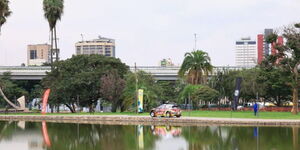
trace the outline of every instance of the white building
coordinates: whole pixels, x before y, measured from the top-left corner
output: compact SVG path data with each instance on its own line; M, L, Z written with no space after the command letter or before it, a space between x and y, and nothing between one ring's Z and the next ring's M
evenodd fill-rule
M78 42L75 44L76 48L76 55L83 55L98 54L106 56L115 57L115 40L99 36L99 38L94 40L86 41L82 41Z
M245 38L241 38L241 40L236 41L236 47L235 62L236 66L244 67L248 67L257 65L257 48L256 41L250 39L252 38L249 37Z

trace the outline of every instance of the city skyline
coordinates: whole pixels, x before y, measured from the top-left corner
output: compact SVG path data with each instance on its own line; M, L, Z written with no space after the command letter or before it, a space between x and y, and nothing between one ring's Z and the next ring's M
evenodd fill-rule
M70 58L74 53L74 44L81 39L81 33L86 41L99 35L116 39L116 57L119 58L128 65L132 66L135 62L139 65L147 65L156 66L157 62L164 58L171 58L175 65L180 64L184 57L184 53L194 50L194 33L197 33L197 48L206 51L211 58L213 65L235 65L235 41L241 37L248 36L255 38L257 34L262 33L265 28L274 28L275 30L281 27L298 21L298 17L290 14L298 14L300 11L297 7L300 2L293 0L282 1L278 0L256 0L252 1L244 0L215 1L204 2L194 0L180 1L169 0L163 1L154 0L150 2L146 1L130 0L125 2L113 0L111 1L104 1L90 0L85 3L79 0L65 1L65 13L58 25L59 48L61 49L61 59ZM23 1L17 0L11 2L10 6L13 13L8 19L7 23L3 26L0 38L0 65L19 65L26 62L26 48L28 44L49 43L49 33L48 24L43 15L42 6L42 1L30 1L30 5Z

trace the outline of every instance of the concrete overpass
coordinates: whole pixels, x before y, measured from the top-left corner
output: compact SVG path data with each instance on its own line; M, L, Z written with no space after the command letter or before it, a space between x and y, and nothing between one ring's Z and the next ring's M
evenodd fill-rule
M10 72L11 74L11 78L14 80L40 80L46 76L46 72L50 72L51 68L49 67L43 66L35 67L31 67L25 66L27 67L15 66L0 66L0 75L2 75L6 72ZM180 67L176 66L172 67L149 66L137 66L136 70L141 70L149 73L153 75L155 79L160 80L177 80L178 76L177 74L180 68ZM219 71L228 70L239 70L244 68L246 67L226 66L216 66L213 71L213 75L214 74ZM135 71L135 67L130 67L130 69L133 73Z

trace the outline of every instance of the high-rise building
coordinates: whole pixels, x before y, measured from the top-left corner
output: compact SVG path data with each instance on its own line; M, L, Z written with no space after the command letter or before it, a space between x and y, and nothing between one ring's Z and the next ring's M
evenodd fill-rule
M266 38L273 33L273 29L265 29L264 32L264 34L258 34L257 37L257 55L258 53L257 61L259 65L263 60L265 58L270 55L273 55L277 53L277 51L274 47L274 44L270 44L266 42ZM278 36L277 41L278 44L283 44L283 38L282 36Z
M159 64L161 67L169 67L174 66L174 64L170 58L166 59L162 59Z
M27 48L27 65L30 66L39 66L45 63L49 62L50 58L50 50L51 46L48 44L38 44L34 45L28 45Z
M106 56L115 57L115 40L99 36L99 38L94 40L86 41L82 41L78 42L75 44L76 48L76 55L83 55L81 54L87 55L94 54L98 54Z
M246 67L255 66L257 63L256 43L256 41L251 39L250 37L245 37L247 38L241 38L241 40L236 41L236 56L235 58L236 66Z

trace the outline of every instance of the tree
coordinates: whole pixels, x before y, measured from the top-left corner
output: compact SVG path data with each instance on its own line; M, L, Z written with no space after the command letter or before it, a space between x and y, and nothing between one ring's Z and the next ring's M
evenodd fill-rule
M3 76L0 76L0 94L5 101L11 106L16 109L18 109L20 108L8 99L15 99L20 97L24 95L28 95L27 91L19 87L14 83L13 82L10 78L10 74L5 72ZM5 104L1 103L3 104L1 105L7 105ZM6 93L6 95L3 94ZM1 100L1 96L0 98Z
M260 93L261 96L268 100L268 99L276 105L278 106L282 106L282 104L286 101L287 101L292 98L291 97L290 89L286 87L288 87L291 79L290 76L291 76L290 72L288 72L279 67L273 66L267 66L265 65L267 61L268 60L264 60L260 66L259 68L257 80L256 82L260 83L264 86L260 86L259 90L260 89L262 89L263 93Z
M121 108L121 110L123 110L121 105L122 105L122 101L120 98L125 87L125 80L121 78L120 77L117 72L118 71L113 70L105 74L101 77L101 83L100 92L102 95L104 99L109 100L112 104L112 112L116 112L118 106L120 106Z
M64 7L64 0L44 0L43 3L43 5L44 15L47 20L49 24L50 32L51 36L51 47L50 51L51 63L51 67L53 64L53 35L54 37L55 47L56 61L58 61L59 49L58 51L57 42L56 25L58 20L62 20L61 19L63 13Z
M136 108L136 88L139 89L143 89L144 91L144 110L147 111L156 106L161 95L161 90L152 75L143 71L139 71L135 74L130 72L126 76L126 86L124 90L123 97L124 101L123 104L125 108L127 110L131 108L131 106L134 106L134 111ZM136 78L138 82L136 83Z
M164 103L168 101L169 102L175 102L177 99L179 91L178 88L178 82L174 81L157 81L157 83L161 90L161 95L160 100L161 98L162 103Z
M291 73L291 81L289 85L292 87L293 103L292 113L294 114L298 114L298 92L300 83L299 80L299 76L300 54L300 24L293 24L295 25L289 27L285 27L283 31L283 36L286 40L286 44L277 43L277 39L278 35L276 33L272 34L267 37L267 42L272 44L278 52L276 55L270 57L274 57L276 59L272 59L272 64L275 64L282 68Z
M219 97L219 92L207 86L201 85L196 85L188 84L180 94L180 98L182 101L190 98L192 101L193 105L197 107L198 106L200 101L204 101L205 103L210 102L217 102L217 101Z
M185 77L187 73L187 79L188 83L193 84L206 84L208 75L211 71L212 72L213 67L210 62L210 58L206 52L199 50L188 53L186 53L185 56L184 60L178 73L180 77Z
M7 0L0 0L0 36L1 34L1 27L2 27L5 22L6 24L7 18L8 17L10 16L12 12L10 10L9 5L9 1ZM5 85L4 84L2 80L2 84L0 80L0 93L5 100L12 106L17 109L17 107L9 100L8 100L3 91L4 90L2 90Z
M0 35L1 33L1 27L2 27L5 22L6 24L7 18L8 17L10 16L12 12L10 11L9 4L9 0L0 0Z
M98 99L104 96L100 93L101 83L101 77L108 72L113 70L116 71L120 78L124 79L124 75L129 71L129 67L127 66L118 59L112 57L108 57L100 55L77 55L69 59L61 61L55 62L54 65L55 69L52 71L47 73L47 75L42 82L45 88L51 88L51 93L49 99L49 103L53 105L57 105L62 104L66 105L72 112L75 112L75 105L79 105L83 107L87 107L92 108L96 103Z

